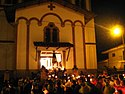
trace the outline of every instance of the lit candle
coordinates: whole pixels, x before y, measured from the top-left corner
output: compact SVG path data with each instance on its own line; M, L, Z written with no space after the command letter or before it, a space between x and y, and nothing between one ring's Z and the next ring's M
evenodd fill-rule
M51 75L49 75L49 78L51 78Z
M78 79L81 77L79 76L75 77Z
M53 77L56 75L52 74L52 78Z
M57 76L54 77L57 79Z
M118 93L118 91L119 90L115 89L115 93Z
M74 75L71 76L74 77Z
M70 79L70 77L67 78Z
M90 82L92 82L92 78L90 78Z
M90 77L90 75L87 76Z
M85 81L87 81L87 78L85 78Z

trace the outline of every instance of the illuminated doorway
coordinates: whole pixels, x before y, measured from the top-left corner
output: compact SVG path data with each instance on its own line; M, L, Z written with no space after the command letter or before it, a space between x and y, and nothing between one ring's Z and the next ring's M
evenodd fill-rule
M41 51L40 58L40 69L43 65L46 69L50 70L48 69L58 68L62 68L62 57L61 53L56 51L54 54L53 51ZM56 59L55 63L54 61L53 63L53 59ZM55 55L55 57L52 56Z

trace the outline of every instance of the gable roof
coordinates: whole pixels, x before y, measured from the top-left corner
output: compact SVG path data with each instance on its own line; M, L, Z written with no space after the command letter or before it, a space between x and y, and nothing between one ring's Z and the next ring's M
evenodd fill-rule
M113 48L111 48L107 50L102 52L102 54L107 54L114 51L121 49L125 48L124 47L124 45L120 45L118 46L117 46Z
M38 4L40 4L48 2L58 3L59 4L66 7L78 12L79 12L85 15L85 23L89 22L95 15L93 15L95 14L91 12L81 8L75 5L70 3L63 0L62 1L60 0L33 0L29 1L17 4L12 6L6 7L5 6L5 11L7 18L8 22L10 22L10 23L15 21L15 13L16 9L18 9L24 7L30 6ZM8 18L12 15L11 19Z

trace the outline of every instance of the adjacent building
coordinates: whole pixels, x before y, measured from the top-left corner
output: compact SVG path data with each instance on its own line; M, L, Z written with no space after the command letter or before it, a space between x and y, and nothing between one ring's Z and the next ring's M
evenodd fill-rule
M102 54L107 54L108 56L107 60L101 61L102 62L98 63L98 67L101 68L105 66L110 67L108 68L113 68L114 66L119 70L124 70L124 68L125 62L123 57L124 49L123 45L119 45L119 46L112 48L102 52Z

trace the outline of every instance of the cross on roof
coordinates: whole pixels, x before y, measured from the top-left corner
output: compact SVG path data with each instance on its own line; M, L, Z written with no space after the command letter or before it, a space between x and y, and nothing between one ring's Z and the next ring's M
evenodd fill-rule
M52 9L55 8L55 5L54 7L52 3L51 2L49 6L48 4L48 8L50 8L50 10L54 10Z

